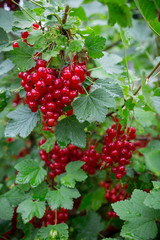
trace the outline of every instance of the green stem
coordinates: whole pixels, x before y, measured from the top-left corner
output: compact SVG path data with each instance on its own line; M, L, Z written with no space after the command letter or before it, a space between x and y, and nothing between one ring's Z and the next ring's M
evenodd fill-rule
M83 89L84 89L86 94L89 95L85 87L83 85Z
M36 2L35 2L32 0L30 0L32 3L42 8L46 8L44 7Z
M95 70L100 69L103 67L101 66L94 68L88 70L88 72Z
M125 45L123 45L124 51L124 59L127 71L128 81L130 92L131 90L131 83L129 73L127 60L126 55L126 50Z
M10 0L20 8L29 16L38 24L37 20L29 13L21 6L13 0Z
M55 209L55 225L57 225L57 209Z

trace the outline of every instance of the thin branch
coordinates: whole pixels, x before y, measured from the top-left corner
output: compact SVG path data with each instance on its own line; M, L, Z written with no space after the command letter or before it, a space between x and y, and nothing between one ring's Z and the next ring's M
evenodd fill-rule
M62 21L63 24L65 24L67 20L67 18L69 11L69 7L70 6L66 5L64 15Z
M123 41L119 40L115 42L108 46L104 48L104 51L107 51L112 48L118 45Z
M158 68L160 65L160 61L153 69L150 73L145 79L146 80L148 80L152 75ZM133 95L136 96L134 95L138 95L137 94L141 88L142 86L142 84L140 84L140 85L134 93Z

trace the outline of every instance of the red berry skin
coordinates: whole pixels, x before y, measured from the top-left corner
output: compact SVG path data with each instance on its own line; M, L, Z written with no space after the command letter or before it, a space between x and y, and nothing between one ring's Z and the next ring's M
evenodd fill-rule
M18 43L16 42L13 43L13 48L20 48Z
M46 114L47 110L45 106L41 106L40 109L43 114Z
M26 92L28 92L32 90L32 87L27 84L25 84L24 88Z
M36 88L39 92L40 94L45 92L46 88L46 85L44 81L38 81L36 84Z
M63 81L60 79L56 79L53 86L55 87L53 88L60 89L63 87Z
M84 72L82 67L78 65L79 66L75 66L73 70L74 74L80 76L84 75Z
M53 97L51 93L49 93L45 95L45 98L47 102L49 102L53 101Z
M54 113L49 111L48 110L46 114L47 118L49 118L53 119L54 117Z
M46 67L47 62L45 60L39 59L38 58L36 65L36 69L38 69L40 67Z
M54 113L53 119L54 118L56 120L58 120L59 116L59 114L58 113Z
M124 176L120 173L117 173L116 175L116 179L120 179Z
M66 96L67 97L63 96L65 97L62 97L62 103L66 104L64 105L69 105L71 103L71 99L70 101L69 97Z
M45 79L45 83L49 85L52 85L54 83L55 79L56 78L52 75L50 74L47 74Z
M126 160L127 162L126 158L120 158L119 163L121 165L126 165Z
M74 90L70 91L70 92L69 96L72 101L76 96L77 96L78 92Z
M33 72L31 77L33 82L36 83L39 79L38 75L35 71L34 74Z
M40 93L35 89L32 89L31 91L31 95L33 99L38 99L40 97Z
M51 118L49 120L48 118L47 124L50 128L51 127L55 125L55 120Z
M57 175L53 172L49 172L49 177L52 179Z
M37 112L38 108L38 107L37 103L33 102L29 102L28 107L29 105L29 107L32 111L33 112Z
M76 75L73 75L71 79L71 88L74 89L78 88L78 84L80 83L80 77Z
M120 173L124 171L125 171L125 167L121 165L119 167L118 165L118 170Z
M24 87L25 87L25 83L26 84L24 80L22 78L21 82L21 86Z
M35 29L35 30L39 29L39 25L37 23L33 23L33 29Z
M23 72L19 72L18 76L21 80L23 77Z
M47 71L45 67L39 67L37 71L38 76L41 78L45 78L47 75Z
M62 108L64 107L64 105L62 101L60 100L56 100L56 102L55 102L57 107Z
M53 91L53 97L56 99L61 99L62 94L61 96L61 90L57 89Z
M70 92L68 88L66 87L64 87L64 89L63 87L61 91L62 95L63 96L69 96L70 94Z
M54 102L51 102L47 103L46 107L48 111L54 111L56 108L56 104Z
M62 72L62 77L66 80L70 80L72 75L72 74L69 68L64 68Z
M22 31L21 36L24 40L25 39L29 36L29 32L27 31L23 32Z

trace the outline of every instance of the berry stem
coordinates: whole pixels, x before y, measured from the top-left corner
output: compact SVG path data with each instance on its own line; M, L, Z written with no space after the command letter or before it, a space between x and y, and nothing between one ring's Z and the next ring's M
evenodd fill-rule
M57 209L55 209L55 225L57 225Z
M42 8L46 8L44 7L38 3L32 0L28 0L30 1L34 4Z

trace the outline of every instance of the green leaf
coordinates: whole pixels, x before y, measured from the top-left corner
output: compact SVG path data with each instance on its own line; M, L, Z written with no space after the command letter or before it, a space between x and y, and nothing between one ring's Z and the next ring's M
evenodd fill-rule
M12 11L7 11L1 8L0 9L0 18L1 28L3 28L6 32L10 32L12 29L13 18L12 15Z
M43 55L43 59L47 61L51 60L49 59L53 57L57 57L57 56L59 53L60 52L54 49L50 50L48 50L41 55Z
M97 240L98 234L98 233L104 229L104 224L101 220L100 216L95 212L91 211L89 211L85 217L78 217L73 221L74 223L75 229L76 229L78 233L76 239L77 240L82 240L80 239L87 240Z
M24 138L28 136L32 131L36 125L39 120L39 113L37 112L35 113L31 111L27 105L20 105L20 106L16 108L17 109L13 111L8 114L7 117L10 118L10 119L7 124L5 131L5 137L14 137L18 135L19 135Z
M150 28L151 28L153 32L160 36L160 23L158 19L156 7L153 1L143 0L135 0L136 4L140 11Z
M154 189L149 193L148 194L145 200L144 199L144 204L149 207L151 208L158 209L159 211L160 207L160 189L156 190Z
M87 19L86 14L82 6L81 6L78 8L71 9L73 10L71 11L70 16L77 16L83 21L87 21Z
M21 213L24 224L25 223L29 222L34 216L35 216L40 219L42 218L44 214L46 209L45 202L39 201L33 201L30 199L28 199L19 204L18 209L17 207L17 212L20 213Z
M156 217L160 216L160 211L157 211L148 207L144 205L144 201L148 194L145 192L135 189L130 200L120 201L116 203L112 204L112 206L114 210L121 219L126 221L122 227L121 236L125 238L130 237L128 236L133 237L130 239L140 239L147 240L152 239L156 236L157 232L157 226L155 222Z
M55 135L51 133L49 137L47 139L45 143L40 146L40 149L45 149L45 150L48 154L53 148L55 144Z
M26 197L27 196L23 190L22 190L17 186L16 186L11 189L11 190L4 194L3 195L8 201L10 204L10 205L15 206L16 206L23 201Z
M118 65L122 60L123 59L119 56L115 54L110 54L106 52L102 52L105 54L103 54L104 56L100 59L95 61L99 64L100 64L105 71L106 73L111 74L116 74L114 73L118 74L122 72L123 70L121 66L119 65Z
M93 88L103 88L105 89L107 93L109 93L112 97L123 98L123 93L122 89L119 84L114 81L109 81L106 79L98 79L98 81L97 79L93 85Z
M65 176L61 178L61 183L66 186L69 187L74 188L76 183L76 181L80 182L84 181L87 177L86 173L80 168L84 165L84 162L80 161L75 161L77 162L71 162L68 164L67 165L65 169L66 170L66 174Z
M100 188L96 190L85 195L82 200L79 209L81 211L85 209L88 211L88 210L92 210L97 211L102 205L102 204L106 202L105 197L104 199L105 193L105 192L103 188Z
M160 156L160 149L156 150L154 150L149 152L149 153L145 155L145 161L148 169L155 173L158 176L160 176L160 160L159 162Z
M45 171L42 167L42 163L44 162L38 160L36 161L32 159L28 158L30 157L28 155L27 157L23 159L23 160L16 164L15 168L18 172L19 171L17 176L16 179L16 183L21 184L30 183L31 187L37 187L43 180L44 182L44 178L47 174L46 169Z
M85 42L85 46L88 50L88 53L89 57L94 58L100 58L105 55L102 52L103 49L105 45L106 40L105 38L100 36L96 36L95 33L91 33L90 35L86 37Z
M142 109L138 108L134 108L135 116L136 120L144 127L148 127L153 125L157 125L157 123L155 113L154 113L150 111L145 111Z
M7 198L3 197L1 198L0 199L0 219L7 220L11 220L13 215L14 210L10 205L9 200L8 202Z
M132 26L131 25L131 13L130 9L127 4L122 3L122 1L112 0L107 0L104 2L106 2L108 7L109 13L109 22L112 26L116 23L117 23L122 27Z
M33 60L34 52L35 54L35 49L32 47L28 45L24 42L19 42L19 48L15 48L8 53L8 56L17 67L19 67L20 71L25 71L35 66L36 62Z
M34 44L34 48L44 48L46 45L46 41L44 36L41 30L37 30L33 32L28 36L27 41L29 44Z
M14 64L8 59L7 59L1 63L0 66L0 76L10 71L14 68Z
M86 145L86 135L84 131L84 124L79 123L75 116L72 115L72 116L67 117L57 123L59 124L56 125L55 134L56 138L59 143L63 143L65 147L66 146L70 143L75 145L76 146L84 148Z
M2 49L4 48L8 45L9 41L7 34L4 30L4 29L0 27L0 50L4 50ZM0 65L0 68L3 68L1 66L3 63Z
M75 0L77 1L69 0L65 0L65 5L67 3L70 7L75 8L77 8L82 4L83 0Z
M72 209L73 207L73 198L78 198L80 195L77 189L71 189L64 186L61 186L61 188L57 190L51 191L48 192L46 199L48 202L48 203L52 210L57 209L55 208L61 207L67 209Z
M100 122L104 122L109 107L116 107L115 101L111 95L104 90L106 89L99 88L86 95L82 95L74 100L73 104L74 110L74 112L77 118L80 122L89 121L87 122L92 122L96 121Z
M43 182L35 188L32 189L32 198L35 199L39 199L40 201L44 201L46 196L48 192L48 186L46 182Z
M15 11L13 14L13 18L14 20L13 25L17 28L23 29L31 27L33 25L34 21L30 16L23 11ZM30 12L32 13L31 10ZM28 9L27 10L28 12Z
M63 223L56 225L50 225L46 227L42 227L38 232L37 237L38 238L41 240L49 239L47 238L50 237L52 238L50 239L55 239L55 237L58 237L60 239L67 240L68 238L68 228L67 224Z
M74 40L70 42L69 47L69 51L74 52L80 52L82 49L82 44L83 44L81 40Z

